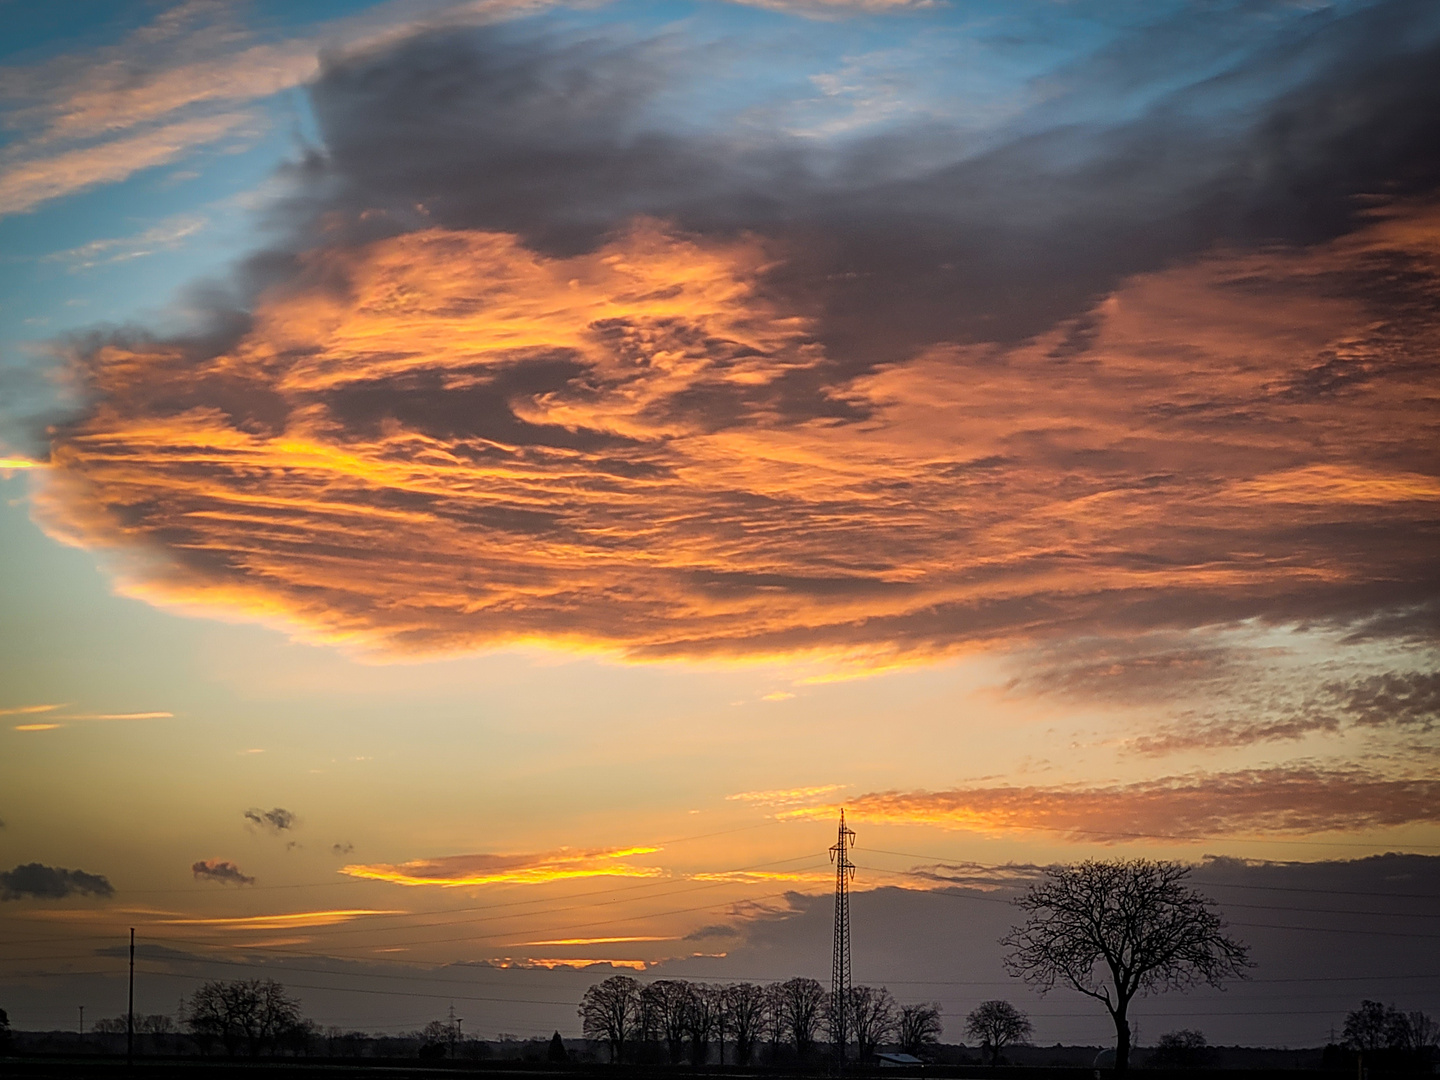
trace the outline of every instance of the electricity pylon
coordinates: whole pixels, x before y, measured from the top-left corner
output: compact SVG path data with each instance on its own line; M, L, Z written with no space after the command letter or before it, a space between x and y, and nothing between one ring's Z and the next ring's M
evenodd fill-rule
M836 1044L836 1072L843 1069L848 1038L848 1015L851 984L851 948L849 906L849 885L855 874L855 867L848 857L856 834L846 826L843 807L840 816L837 843L830 848L830 856L836 867L831 992L831 1021Z

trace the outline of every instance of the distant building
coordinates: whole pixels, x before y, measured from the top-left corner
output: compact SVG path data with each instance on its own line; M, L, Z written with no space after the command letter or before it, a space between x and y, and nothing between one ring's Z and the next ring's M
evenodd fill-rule
M876 1053L876 1058L880 1068L914 1068L924 1066L924 1061L912 1055L904 1053Z

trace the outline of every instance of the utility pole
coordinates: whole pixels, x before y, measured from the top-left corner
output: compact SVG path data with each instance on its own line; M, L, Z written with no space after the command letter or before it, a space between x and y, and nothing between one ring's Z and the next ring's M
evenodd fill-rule
M84 1011L85 1007L83 1004L79 1006L79 1037L83 1042L84 1030Z
M848 1036L847 1025L851 983L851 945L849 907L849 885L855 874L855 866L849 859L849 852L854 843L855 833L846 826L843 807L839 822L837 843L830 848L830 856L836 867L836 879L834 909L834 936L832 958L831 1000L832 1020L836 1045L836 1072L843 1071Z
M126 1060L127 1068L133 1066L134 1008L134 969L135 947L135 929L130 927L129 962L129 978L127 1016Z

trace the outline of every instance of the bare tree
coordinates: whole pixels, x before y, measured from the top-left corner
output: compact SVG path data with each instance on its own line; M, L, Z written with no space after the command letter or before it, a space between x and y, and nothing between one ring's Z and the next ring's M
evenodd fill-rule
M867 986L851 987L848 1004L850 1013L848 1027L855 1036L859 1060L864 1062L873 1054L877 1046L885 1042L894 1032L897 1019L897 1008L893 995L885 988L875 988Z
M276 1044L302 1025L298 1001L285 993L283 986L274 980L209 981L203 984L190 999L184 1011L183 1020L195 1036L203 1042L219 1040L229 1055L234 1056L243 1045L253 1057Z
M602 1039L608 1044L613 1064L622 1061L625 1043L632 1037L638 1011L639 983L629 976L615 975L587 989L578 1011L582 1024L582 1032L588 1038Z
M827 995L820 983L812 978L795 977L778 985L778 1004L785 1032L795 1047L797 1055L803 1058L808 1053L815 1043Z
M1434 1050L1440 1042L1440 1023L1421 1011L1415 1010L1406 1014L1407 1032L1410 1048L1417 1051Z
M760 1036L765 1024L766 1000L765 988L752 983L741 982L726 987L728 1017L731 1031L736 1039L735 1064L743 1066L749 1064L755 1042Z
M995 999L983 1002L966 1017L966 1031L969 1036L977 1040L988 1053L991 1066L998 1065L1000 1054L1007 1045L1027 1043L1033 1030L1029 1017L1007 1001Z
M171 1017L166 1014L149 1014L136 1018L136 1029L146 1034L159 1035L166 1035L171 1033L176 1029Z
M1440 1025L1421 1011L1404 1012L1395 1006L1367 999L1362 1001L1361 1007L1347 1015L1343 1031L1344 1042L1351 1048L1363 1052L1390 1050L1422 1052L1435 1045L1440 1034Z
M658 1035L666 1044L671 1063L678 1064L683 1056L686 1033L686 1013L690 991L689 983L678 980L658 980L647 985L641 992L641 997Z
M691 1060L694 1065L701 1066L707 1062L710 1041L715 1035L720 1022L720 1011L723 995L719 988L710 984L690 984L685 1015L685 1023L691 1046Z
M781 983L768 983L763 988L764 1001L763 1026L764 1037L769 1041L771 1062L778 1060L779 1047L786 1040L788 1032L785 1019L784 996Z
M1136 995L1201 985L1220 986L1227 977L1242 977L1249 964L1247 946L1223 934L1224 924L1210 899L1182 883L1191 870L1179 862L1136 860L1108 862L1092 861L1048 870L1046 877L1014 902L1030 915L1023 926L1015 928L1000 942L1011 950L1005 961L1006 969L1047 993L1059 982L1104 1003L1116 1027L1116 1070L1127 1070L1132 1040L1127 1010Z
M899 1014L897 1036L902 1051L917 1057L929 1048L937 1045L942 1032L941 1009L937 1002L902 1006Z

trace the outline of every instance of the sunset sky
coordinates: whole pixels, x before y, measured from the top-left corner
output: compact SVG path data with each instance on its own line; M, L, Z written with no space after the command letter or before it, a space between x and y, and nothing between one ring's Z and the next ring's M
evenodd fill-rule
M828 973L830 846L841 805L858 832L855 979L944 1006L950 1042L979 999L1006 996L1034 1015L1037 1042L1104 1040L1109 1021L1077 996L1038 997L999 968L1010 897L1050 863L1141 855L1188 860L1260 963L1237 991L1144 1001L1140 1042L1178 1026L1263 1045L1320 1045L1363 996L1440 1013L1440 6L1429 0L585 0L186 0L0 1L0 985L16 1027L54 1028L124 1010L122 938L138 929L137 1010L168 1013L202 978L274 973L321 1023L399 1032L461 1007L474 1034L579 1032L574 1001L605 974L765 979Z

